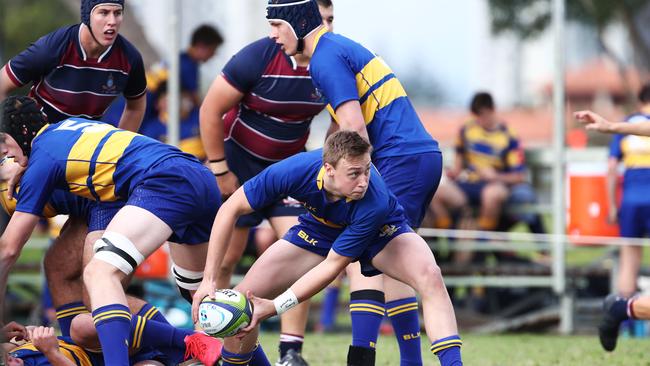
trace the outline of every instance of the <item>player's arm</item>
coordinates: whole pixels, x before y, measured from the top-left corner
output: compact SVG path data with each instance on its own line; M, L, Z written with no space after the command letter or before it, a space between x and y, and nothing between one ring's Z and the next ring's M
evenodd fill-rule
M230 84L223 75L219 75L213 82L201 106L199 118L200 122L200 135L209 163L211 171L215 174L219 187L223 196L230 196L236 190L239 185L237 178L229 169L226 159L224 147L224 123L223 116L240 102L245 95Z
M220 208L215 218L210 237L203 279L199 287L193 296L192 313L195 323L198 318L198 305L204 297L213 294L217 288L217 282L218 272L226 252L229 239L233 230L236 221L239 216L249 213L253 211L244 191L244 187L240 187Z
M361 107L358 100L349 100L337 107L336 114L340 130L348 130L355 131L367 140L369 141L369 137L367 132L364 118L361 109Z
M57 338L52 327L45 327L41 326L29 330L30 335L30 339L35 347L45 356L52 366L76 366L76 363L66 358L59 350L59 346Z
M122 129L134 132L138 132L144 116L146 108L146 92L139 97L130 99L126 98L125 108L124 109L121 118L119 122L118 127Z
M612 122L597 114L591 111L580 111L574 113L574 116L578 122L583 123L587 130L592 130L604 133L617 134L627 134L645 136L650 136L650 121L634 123L620 122Z
M618 210L616 196L616 191L618 179L618 169L619 161L617 158L610 156L608 160L607 173L606 178L608 205L608 219L610 223L616 223L617 221Z
M12 216L4 232L0 238L0 293L5 295L9 272L17 260L25 243L26 243L39 220L39 216L28 213L20 212L15 212ZM0 296L0 308L4 307L4 296Z
M8 76L7 64L0 71L0 100L5 99L8 94L12 91L21 86L16 84L15 84L13 80Z

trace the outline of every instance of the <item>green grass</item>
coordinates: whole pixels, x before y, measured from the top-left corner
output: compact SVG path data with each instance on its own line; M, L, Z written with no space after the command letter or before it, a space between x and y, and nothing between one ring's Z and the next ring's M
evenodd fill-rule
M640 365L650 365L647 351L648 339L629 339L621 340L615 352L607 353L601 349L595 336L566 336L515 334L513 335L463 335L463 357L465 365L490 366L533 366L552 365L557 366ZM350 341L350 334L330 334L324 335L311 333L306 335L303 355L311 366L345 365L348 345ZM376 365L399 365L399 352L396 342L390 336L381 336L378 344ZM269 358L273 363L277 358L277 333L262 333L261 342ZM422 348L425 365L439 365L437 358L428 351L429 343L423 337Z

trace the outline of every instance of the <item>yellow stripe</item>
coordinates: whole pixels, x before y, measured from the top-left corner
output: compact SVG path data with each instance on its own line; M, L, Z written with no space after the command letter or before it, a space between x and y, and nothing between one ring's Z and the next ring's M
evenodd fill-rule
M58 320L59 319L71 316L75 316L81 314L88 313L89 311L84 307L80 308L68 309L58 312L56 312L56 316Z
M139 316L137 318L137 323L134 331L133 338L133 346L132 348L136 349L140 348L140 346L142 334L144 327L145 320L143 317Z
M77 356L77 357L81 363L81 366L92 366L91 360L88 355L84 349L76 345L68 343L64 341L60 340L59 343L61 348L63 348L73 353Z
M395 307L390 308L386 308L388 313L408 307L416 306L419 304L416 302L410 302L412 303L408 303L400 305Z
M131 314L126 311L122 310L111 310L113 311L109 311L93 316L94 323L97 324L97 322L103 320L108 319L114 317L123 317L128 319L131 320Z
M158 311L158 309L157 308L152 306L145 314L144 317L145 318L149 320L153 318L153 317Z
M377 56L366 64L363 69L356 74L356 79L358 94L359 98L363 97L370 89L373 86L387 76L393 73L393 72L390 68L380 57Z
M187 138L180 141L178 146L181 151L191 154L195 156L200 160L205 159L206 155L201 139L198 135L194 137Z
M232 359L224 357L222 357L222 360L233 364L239 364L243 365L249 363L251 359L244 360Z
M363 116L366 124L370 123L373 119L376 112L392 103L396 99L407 95L400 82L395 77L383 83L378 89L377 89L370 93L365 102L361 106Z
M90 167L90 161L98 145L105 135L113 129L109 126L105 129L93 129L90 131L82 133L71 149L68 155L66 167L66 178L71 192L90 199L94 199L87 184L87 180Z
M115 314L117 315L112 315L100 317L95 318L94 321L95 326L98 322L112 318L116 318L121 317L131 321L131 317L127 315L119 314Z
M97 158L95 166L95 172L93 176L93 183L96 191L102 201L113 201L117 199L115 196L115 188L113 176L117 162L122 156L125 150L137 135L127 131L120 131L112 134L105 143Z
M361 312L374 313L379 315L384 316L385 313L384 312L368 308L369 309L364 309L361 308L357 309L350 309L350 312Z
M448 340L450 341L445 341L438 344L432 345L430 349L432 353L436 353L442 350L457 346L458 347L462 346L462 341L460 340Z
M328 32L328 28L326 27L322 27L316 34L313 42L313 46L312 53L314 52L318 43L323 35Z
M340 123L339 122L338 118L333 108L329 103L326 107L331 116L335 121L336 123Z
M349 305L351 309L357 307L365 307L372 308L383 311L386 309L384 307L368 303L354 303Z
M417 305L414 306L410 308L407 308L400 310L392 312L390 312L387 314L389 318L390 317L406 312L410 311L415 310L417 311L418 307Z
M338 229L344 227L341 225L335 224L323 218L321 218L317 216L311 212L309 212L312 216L315 219L321 223L329 227Z
M324 166L320 168L320 169L317 176L317 186L319 190L322 190L323 188L324 181L323 179L326 172L325 168Z

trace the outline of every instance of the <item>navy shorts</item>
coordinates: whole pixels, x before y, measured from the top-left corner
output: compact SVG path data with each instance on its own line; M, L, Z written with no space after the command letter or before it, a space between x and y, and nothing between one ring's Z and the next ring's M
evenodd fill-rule
M198 244L208 242L215 217L221 203L220 192L213 175L208 169L197 161L182 157L173 157L162 161L149 170L131 192L126 204L142 208L154 214L167 224L174 231L169 241L182 244Z
M314 224L301 218L300 223L288 230L283 239L299 247L321 256L326 257L336 239L344 229L328 227L322 224ZM382 273L372 265L372 259L394 238L404 233L412 231L407 221L401 221L383 226L377 236L365 249L360 256L354 258L354 261L359 261L361 266L361 271L363 275L368 277L380 274ZM341 255L348 256L344 253L337 253Z
M481 203L481 195L482 191L488 182L480 181L478 182L459 182L458 184L459 188L463 191L467 198L470 205L479 207Z
M443 167L442 154L438 151L413 155L381 158L372 161L391 191L397 198L399 203L404 208L405 214L413 228L418 228L421 223L440 181Z
M237 176L240 185L257 175L262 171L274 163L257 158L231 140L227 140L224 144L225 152L230 170ZM271 217L294 216L298 216L306 212L301 203L289 197L285 197L264 208L250 214L244 215L239 218L236 224L239 227L253 227L259 225L263 220Z
M126 201L103 202L89 201L86 210L86 220L88 228L88 232L99 231L99 230L104 231L108 225L118 211L125 205Z
M639 238L650 234L650 203L640 202L631 202L623 200L618 213L620 235L624 237L635 237Z

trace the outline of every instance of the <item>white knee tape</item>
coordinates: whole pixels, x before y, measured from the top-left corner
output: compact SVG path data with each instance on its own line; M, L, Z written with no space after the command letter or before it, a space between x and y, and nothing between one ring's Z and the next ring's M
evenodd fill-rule
M178 286L183 289L191 291L197 290L200 284L203 279L203 271L193 271L181 268L172 262L171 270L174 277Z
M105 232L100 240L96 241L93 248L95 253L94 258L101 260L114 266L127 275L131 274L138 265L144 261L144 257L130 240L121 234L114 232Z

